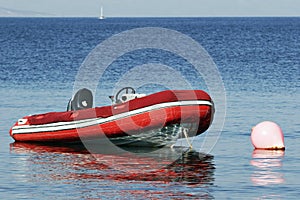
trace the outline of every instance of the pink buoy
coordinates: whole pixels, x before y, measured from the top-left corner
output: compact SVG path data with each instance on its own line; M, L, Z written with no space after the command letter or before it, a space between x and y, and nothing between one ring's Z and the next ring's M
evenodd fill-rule
M251 141L255 149L277 150L283 150L285 149L284 142L284 137L283 133L281 129L276 123L269 121L265 121L258 124L254 127L252 128L251 137Z

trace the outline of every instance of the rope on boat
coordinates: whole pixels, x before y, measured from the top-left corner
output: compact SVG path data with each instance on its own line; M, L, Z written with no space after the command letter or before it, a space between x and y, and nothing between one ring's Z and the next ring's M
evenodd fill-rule
M183 133L188 144L190 149L193 149L192 145L189 139L188 132L188 128L182 128L181 131L182 129L182 133ZM172 144L170 147L172 150L176 144Z
M183 133L185 137L190 149L192 149L193 148L188 136L188 129L187 128L183 128Z
M182 134L182 132L184 136L186 141L187 141L188 144L190 149L193 149L193 146L191 142L190 141L188 134L189 129L188 128L184 128L182 126L180 131L181 133ZM172 144L170 147L172 150L176 144ZM183 136L181 135L181 137Z

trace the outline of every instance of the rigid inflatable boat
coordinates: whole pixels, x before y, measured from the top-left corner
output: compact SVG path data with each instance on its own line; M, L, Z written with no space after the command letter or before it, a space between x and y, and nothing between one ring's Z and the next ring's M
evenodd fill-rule
M98 107L93 107L93 96L90 90L84 88L78 91L69 102L67 111L61 112L49 112L49 113L26 116L18 120L10 130L10 135L15 141L30 142L50 142L69 143L86 141L100 139L108 139L118 145L124 145L129 144L161 146L171 143L182 137L191 137L199 135L208 129L213 119L214 109L214 105L210 96L205 92L201 90L167 90L148 95L142 94L137 94L134 89L130 87L126 87L121 89L115 96L109 96L112 100L112 104L108 106Z

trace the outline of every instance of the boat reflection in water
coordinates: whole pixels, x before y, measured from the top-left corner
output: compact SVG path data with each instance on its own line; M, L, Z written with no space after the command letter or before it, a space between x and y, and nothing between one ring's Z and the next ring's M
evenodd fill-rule
M264 185L281 184L285 182L284 176L283 175L280 171L280 170L282 166L282 160L284 157L284 151L282 150L254 150L252 154L252 158L251 163L255 168L254 172L251 177L252 182L256 185Z
M172 155L178 156L179 149L164 148L158 152L154 151L148 151L147 156L140 156L145 154L141 154L137 155L129 152L121 155L112 154L90 153L83 145L63 146L52 145L50 146L38 144L20 143L16 142L11 144L11 152L18 154L25 154L27 158L27 165L34 175L32 178L58 180L79 180L88 179L89 181L96 180L128 181L154 181L162 183L173 182L179 182L184 185L195 186L212 185L214 180L214 172L215 168L213 162L213 155L204 154L191 150L182 151L180 156L175 159ZM131 149L132 152L136 149Z

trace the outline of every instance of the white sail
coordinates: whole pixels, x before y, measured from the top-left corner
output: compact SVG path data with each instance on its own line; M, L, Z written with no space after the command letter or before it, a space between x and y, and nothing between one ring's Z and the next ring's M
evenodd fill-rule
M99 19L104 19L105 18L103 12L103 7L101 5L100 15Z

